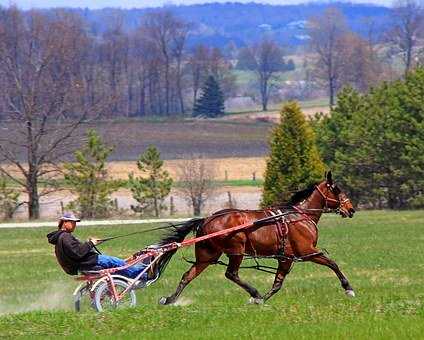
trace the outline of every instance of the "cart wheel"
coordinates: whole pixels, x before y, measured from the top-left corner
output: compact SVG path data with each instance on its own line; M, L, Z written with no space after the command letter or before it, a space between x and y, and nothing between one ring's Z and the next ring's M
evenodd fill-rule
M94 294L90 292L90 288L87 284L86 286L82 286L76 294L75 293L74 305L76 312L87 311L91 308L94 308Z
M99 312L106 310L112 310L118 307L132 307L136 305L136 295L134 290L130 290L123 296L121 300L116 303L113 296L110 286L108 282L104 281L97 287L95 291L94 302L94 308ZM113 280L116 290L118 294L122 293L129 285L128 283L122 280L115 279Z

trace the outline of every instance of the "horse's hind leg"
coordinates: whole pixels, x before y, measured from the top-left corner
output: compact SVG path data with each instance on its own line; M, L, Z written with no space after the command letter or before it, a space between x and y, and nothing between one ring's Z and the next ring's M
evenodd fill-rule
M253 299L253 303L261 303L263 302L262 298L257 289L245 282L240 279L238 272L240 265L243 259L243 255L229 255L229 263L225 275L227 278L234 282L248 292Z
M175 303L178 298L186 286L211 264L218 260L221 255L221 252L215 252L211 253L208 249L203 249L200 247L196 247L196 261L188 271L184 273L177 287L175 293L167 297L162 297L159 301L160 304L165 305Z
M291 271L293 261L289 260L285 261L279 261L279 265L277 271L273 285L269 292L264 295L263 300L265 301L272 297L272 296L280 290L283 284L285 278L288 273L289 275L290 269Z
M346 295L351 296L349 297L354 297L355 295L354 291L345 275L342 273L335 261L331 260L327 256L323 255L319 255L312 258L309 260L311 261L318 264L326 266L333 270L339 279L341 284L341 285L345 291Z

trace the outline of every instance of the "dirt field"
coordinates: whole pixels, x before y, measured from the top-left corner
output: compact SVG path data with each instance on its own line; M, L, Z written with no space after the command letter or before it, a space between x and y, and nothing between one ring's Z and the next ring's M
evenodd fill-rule
M162 122L155 123L138 121L128 122L101 123L95 126L107 143L116 146L110 160L135 160L150 145L154 145L160 150L162 159L180 159L192 154L204 155L208 158L245 157L254 157L266 155L268 149L267 140L272 124L268 122L232 122L208 120L196 120L192 121Z
M266 161L265 157L247 157L243 158L237 157L231 158L214 158L205 159L206 164L215 169L216 179L219 180L229 180L252 179L254 172L257 179L262 179L266 165ZM139 175L139 172L137 168L136 161L113 161L108 164L108 170L111 177L118 179L128 179L128 174L133 171L135 175ZM163 167L170 173L171 177L177 180L179 167L184 163L184 160L166 160Z
M74 138L76 148L82 145L86 129L95 128L100 134L108 145L115 146L110 158L111 161L130 161L138 159L139 155L150 145L155 145L159 150L163 159L169 160L186 158L187 155L194 154L203 155L208 158L251 157L264 157L268 151L268 137L275 123L279 122L279 114L277 110L267 112L255 112L230 115L217 119L200 120L187 119L156 121L131 120L113 121L102 121L82 126L80 130L80 136ZM7 138L7 134L11 134L10 139L18 138L15 126L6 122L0 122L1 127L0 131L1 137ZM319 111L327 112L326 107L314 107L302 109L307 116ZM17 147L13 152L25 158L26 149Z
M225 121L238 122L250 122L254 121L261 122L270 122L275 124L280 122L280 114L278 110L271 110L266 112L262 111L263 112L249 112L231 115L226 116L220 119ZM320 112L327 114L329 113L329 106L315 106L317 107L302 108L302 112L307 116L313 116L315 113Z

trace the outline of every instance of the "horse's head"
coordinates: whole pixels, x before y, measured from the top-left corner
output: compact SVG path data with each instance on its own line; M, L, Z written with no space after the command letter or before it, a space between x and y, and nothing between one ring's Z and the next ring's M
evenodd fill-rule
M343 218L347 217L352 218L355 212L355 210L350 200L347 196L336 184L332 178L331 170L326 175L326 179L317 186L317 188L322 197L324 198L326 207L332 209L337 209Z

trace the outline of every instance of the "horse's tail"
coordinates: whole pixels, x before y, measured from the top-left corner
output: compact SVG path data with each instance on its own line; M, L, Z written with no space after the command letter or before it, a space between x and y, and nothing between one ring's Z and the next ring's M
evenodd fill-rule
M197 218L189 220L180 227L175 227L175 229L163 237L156 245L161 246L171 243L176 242L182 242L185 238L191 231L195 232L202 226L205 219L203 218ZM165 269L171 258L176 253L177 249L175 249L164 254L158 262L157 270L159 275L160 276Z

